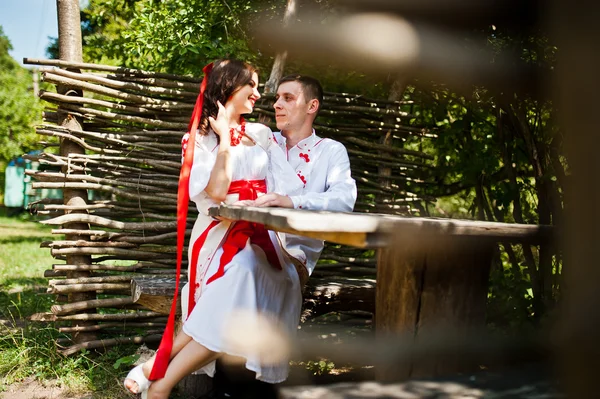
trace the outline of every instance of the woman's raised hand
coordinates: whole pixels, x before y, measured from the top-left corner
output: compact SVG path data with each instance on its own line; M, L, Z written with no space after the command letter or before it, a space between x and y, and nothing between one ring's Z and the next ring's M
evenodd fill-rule
M209 122L213 130L216 134L222 138L227 136L229 129L229 122L227 117L227 113L224 106L217 100L218 112L216 119L209 115Z

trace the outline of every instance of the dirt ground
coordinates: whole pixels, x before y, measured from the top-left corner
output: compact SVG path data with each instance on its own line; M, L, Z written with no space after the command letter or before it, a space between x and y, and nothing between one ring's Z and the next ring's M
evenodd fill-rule
M5 399L91 399L94 397L90 394L81 394L73 395L55 381L45 381L42 383L35 380L35 377L30 377L19 383L12 384L8 386L2 386L2 392L0 392L0 398Z

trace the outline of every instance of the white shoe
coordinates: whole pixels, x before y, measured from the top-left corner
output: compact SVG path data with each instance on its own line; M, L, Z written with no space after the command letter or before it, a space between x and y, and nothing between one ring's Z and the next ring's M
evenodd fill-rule
M150 388L151 381L146 378L143 372L142 365L138 365L129 372L126 378L132 380L137 383L138 387L137 393L140 393L142 399L146 399L147 397L149 386ZM129 390L125 385L124 381L124 385L127 390Z

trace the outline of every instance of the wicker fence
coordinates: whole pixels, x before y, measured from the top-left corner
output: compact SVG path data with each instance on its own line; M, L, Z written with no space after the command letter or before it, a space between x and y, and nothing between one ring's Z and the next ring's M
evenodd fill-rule
M63 353L73 353L82 348L104 347L119 343L157 341L165 322L164 315L142 309L132 302L130 284L132 275L175 276L176 202L181 153L180 140L185 131L198 91L200 80L195 78L91 64L71 64L54 60L29 62L44 66L42 77L43 81L85 92L85 97L43 92L39 96L50 104L44 114L44 124L37 128L37 133L44 137L45 150L35 158L42 166L39 171L30 171L36 189L86 189L89 197L86 205L66 206L59 200L46 199L31 204L32 210L49 218L42 222L54 226L57 240L43 243L57 261L44 275L50 278L48 291L57 295L57 303L45 318L59 322L61 333L95 332L97 337L93 342L64 347ZM432 157L414 149L417 143L432 137L426 130L410 125L410 103L376 100L353 94L325 93L324 105L315 127L319 135L335 139L346 145L350 156L353 175L359 186L359 196L355 210L361 212L409 214L430 199L419 195L421 185L427 182ZM320 285L319 277L348 277L375 278L375 262L372 252L337 246L327 246L314 276L313 287ZM273 117L272 96L264 95L249 119ZM83 119L83 130L67 129L56 124L60 111ZM58 140L72 140L86 149L85 154L58 155ZM65 264L67 255L90 255L91 264ZM72 302L70 293L96 292L94 299ZM89 272L89 277L65 278L68 272ZM195 207L190 207L188 234L195 219ZM89 225L89 229L71 228L73 223ZM76 240L59 240L60 235L76 236ZM314 299L319 293L309 292L306 297Z

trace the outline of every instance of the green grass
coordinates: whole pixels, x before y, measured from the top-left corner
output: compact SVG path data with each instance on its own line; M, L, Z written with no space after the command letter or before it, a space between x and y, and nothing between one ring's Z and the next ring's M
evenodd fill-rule
M32 376L42 381L50 380L72 394L91 392L94 399L122 398L126 396L120 382L130 364L118 360L135 352L135 347L129 346L117 347L100 354L85 351L70 357L64 357L57 352L56 339L65 336L60 334L54 324L29 321L28 317L35 313L49 312L54 300L53 295L46 295L47 279L43 277L44 270L50 269L54 261L48 248L40 248L40 242L52 239L51 228L34 221L23 215L10 217L0 207L0 382L0 391L6 390L7 386Z

